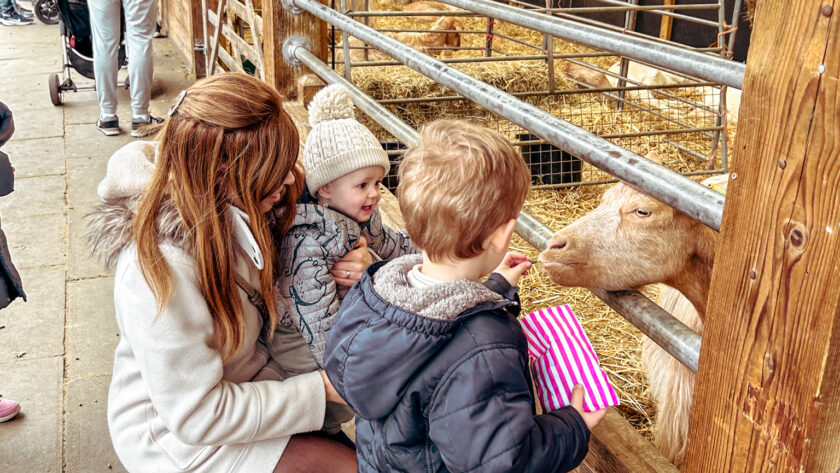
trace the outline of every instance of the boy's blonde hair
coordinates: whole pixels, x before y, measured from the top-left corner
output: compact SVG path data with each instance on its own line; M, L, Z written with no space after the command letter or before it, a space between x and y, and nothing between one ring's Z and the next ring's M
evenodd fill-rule
M531 177L528 168L521 157L504 137L488 128L464 121L442 119L430 123L421 130L418 142L407 151L399 167L399 183L397 194L407 231L413 242L423 249L433 262L444 258L467 259L483 253L485 240L502 224L516 217L525 200L530 187Z

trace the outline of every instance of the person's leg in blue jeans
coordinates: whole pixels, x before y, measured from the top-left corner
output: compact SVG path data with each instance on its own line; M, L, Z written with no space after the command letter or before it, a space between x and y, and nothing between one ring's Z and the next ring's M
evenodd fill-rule
M117 115L117 93L116 89L118 68L118 56L120 36L120 0L89 0L88 5L90 15L93 49L95 84L100 106L100 116L96 126L104 133L109 136L120 133Z

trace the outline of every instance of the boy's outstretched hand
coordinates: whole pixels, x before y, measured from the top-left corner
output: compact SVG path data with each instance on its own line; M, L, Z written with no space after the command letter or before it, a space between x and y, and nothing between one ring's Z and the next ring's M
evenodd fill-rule
M606 408L591 412L584 412L583 403L585 392L583 385L576 385L573 389L570 401L570 405L579 413L590 430L596 426L606 413Z
M520 277L526 273L531 268L532 264L527 256L516 252L508 252L501 263L494 272L500 273L512 286L516 286Z

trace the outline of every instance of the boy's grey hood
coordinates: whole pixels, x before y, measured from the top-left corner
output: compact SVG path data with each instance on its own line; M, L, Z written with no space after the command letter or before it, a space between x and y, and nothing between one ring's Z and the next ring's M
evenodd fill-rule
M412 288L407 281L407 274L415 266L422 263L422 255L407 255L393 261L382 268L374 275L374 289L384 300L404 310L430 319L447 320L453 319L465 311L483 302L498 302L503 301L503 297L479 283L463 280L442 283L422 288Z
M379 263L372 265L343 302L339 329L334 326L327 343L326 366L336 389L361 417L372 420L386 416L400 403L405 391L420 371L424 370L449 343L458 330L474 316L507 307L511 302L482 284L463 280L443 283L423 288L413 288L408 285L406 275L416 265L422 262L421 255L406 255L383 265ZM339 373L336 379L332 378L334 373Z

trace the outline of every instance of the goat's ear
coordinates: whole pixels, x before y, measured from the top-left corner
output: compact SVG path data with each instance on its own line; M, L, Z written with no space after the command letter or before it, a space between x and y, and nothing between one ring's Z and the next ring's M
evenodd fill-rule
M654 150L655 151L651 151L644 157L647 159L657 164L661 165L662 163L661 157L659 156L658 152Z

